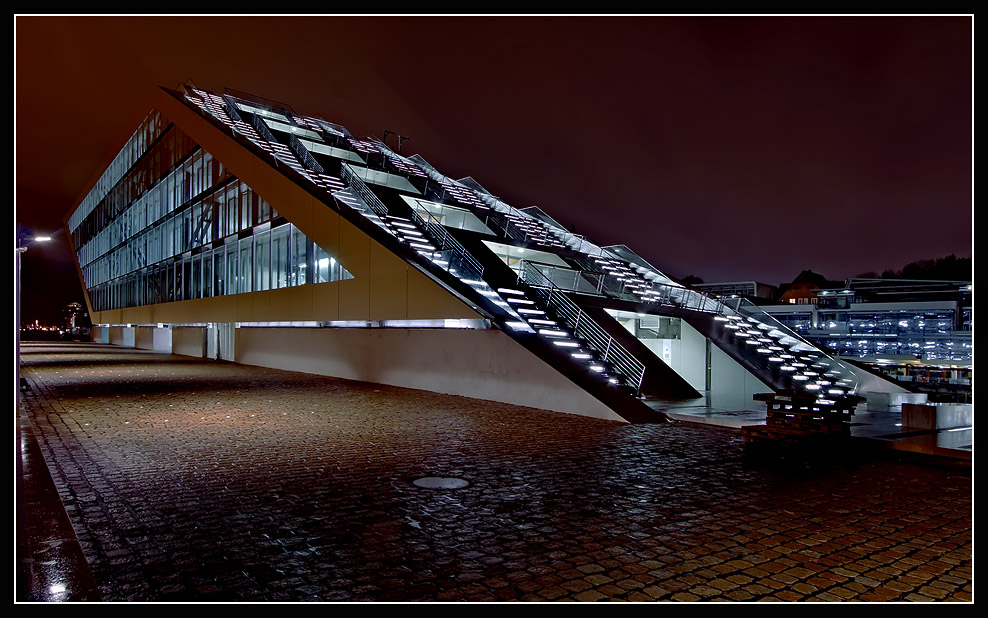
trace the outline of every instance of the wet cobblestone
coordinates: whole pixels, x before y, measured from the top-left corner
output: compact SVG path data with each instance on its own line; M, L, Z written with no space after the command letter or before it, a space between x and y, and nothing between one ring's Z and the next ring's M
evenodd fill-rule
M686 425L630 425L434 393L103 346L33 344L22 347L22 374L31 386L22 399L58 491L105 600L230 601L971 601L972 489L969 470L859 457L809 466L750 456L736 430ZM470 486L453 490L416 487L411 481L425 476L465 478Z

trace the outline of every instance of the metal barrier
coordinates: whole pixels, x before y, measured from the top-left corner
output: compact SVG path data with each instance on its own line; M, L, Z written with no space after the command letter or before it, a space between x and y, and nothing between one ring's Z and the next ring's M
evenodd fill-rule
M441 251L452 251L461 261L469 266L473 270L477 276L482 276L484 269L481 263L474 258L442 225L422 215L418 210L412 210L419 221L420 225L430 236L430 240L436 244Z
M341 162L341 179L380 217L385 217L388 213L388 209L372 191L368 188L364 182L353 170L348 164Z
M554 310L578 338L586 340L593 349L602 354L602 360L609 363L627 379L629 385L633 387L637 393L640 389L644 374L645 366L602 328L567 296L565 292L556 286L536 267L526 261L522 261L521 280L529 286L544 304Z

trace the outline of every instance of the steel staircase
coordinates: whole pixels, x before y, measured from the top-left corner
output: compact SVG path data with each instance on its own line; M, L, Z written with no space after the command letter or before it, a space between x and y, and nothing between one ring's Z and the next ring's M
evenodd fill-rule
M729 305L716 298L678 284L640 259L627 259L566 230L535 206L521 211L506 204L471 179L450 180L418 156L403 158L378 140L360 140L322 121L293 114L285 116L290 124L316 132L394 174L407 178L425 197L469 210L505 241L550 251L572 264L572 269L523 262L515 273L480 243L467 250L452 232L428 214L409 207L387 188L372 190L346 161L333 159L330 173L291 133L280 143L259 114L246 110L242 116L234 99L191 89L185 99L303 178L330 194L343 207L358 214L384 233L382 241L396 244L402 254L481 310L501 329L601 398L614 391L636 396L640 392L645 366L569 297L580 293L613 300L643 312L680 316L776 391L797 391L838 398L853 394L857 383L852 371L752 306Z

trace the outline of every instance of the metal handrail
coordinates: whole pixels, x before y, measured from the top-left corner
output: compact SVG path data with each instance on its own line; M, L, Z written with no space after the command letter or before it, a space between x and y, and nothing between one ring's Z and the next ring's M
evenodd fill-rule
M479 277L483 275L483 267L443 226L424 217L417 211L413 211L419 220L420 225L438 247L438 251L450 251L473 270L475 275ZM388 215L388 209L367 186L348 164L341 162L341 177L356 194L382 219Z
M580 294L598 296L604 295L605 282L604 273L594 272L586 270L562 267L539 263L535 267L556 286L563 290Z
M504 232L504 237L515 240L528 241L528 236L522 231L512 224L510 220L503 213L495 211L489 214L485 223L490 222L498 229Z
M231 119L235 122L239 121L241 122L243 121L235 104L233 100L227 95L223 95L224 106L224 110Z
M536 267L527 261L522 261L521 279L540 297L542 301L556 312L574 332L576 336L587 341L594 349L603 354L602 360L611 363L629 382L637 392L640 388L644 376L645 366L602 328Z
M274 137L266 123L260 116L261 115L255 113L251 115L252 120L251 124L262 138L269 142L278 143L277 139Z
M309 169L319 173L325 173L324 169L313 157L302 143L294 134L289 134L289 146L299 160Z
M706 293L684 287L661 283L653 282L649 284L648 292L658 293L665 298L668 298L670 303L681 308L708 313L722 314L724 310L723 303L717 298Z
M482 276L484 271L483 265L475 258L440 224L433 221L430 218L424 217L418 210L412 209L418 219L420 224L430 236L432 241L438 244L440 251L450 250L459 258L473 269L478 276Z
M389 212L387 208L373 192L368 188L364 182L353 170L347 163L341 161L341 179L380 217L385 217Z

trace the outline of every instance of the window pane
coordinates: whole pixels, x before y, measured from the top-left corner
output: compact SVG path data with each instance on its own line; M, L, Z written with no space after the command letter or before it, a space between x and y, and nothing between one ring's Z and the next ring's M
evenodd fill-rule
M239 260L240 274L238 288L238 293L244 293L252 291L253 254L252 237L239 240Z
M254 291L266 290L271 288L270 282L271 280L270 273L271 262L270 251L270 238L269 231L266 230L255 234L253 238L255 247L254 255L255 261L255 276Z
M271 257L272 279L272 288L283 288L288 286L288 281L290 273L289 264L289 225L283 225L271 231Z

